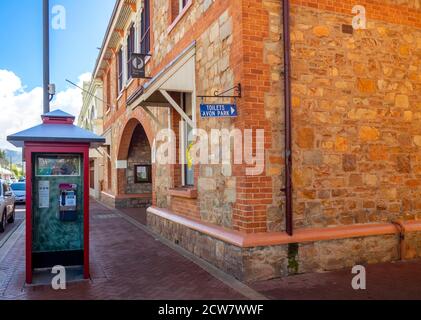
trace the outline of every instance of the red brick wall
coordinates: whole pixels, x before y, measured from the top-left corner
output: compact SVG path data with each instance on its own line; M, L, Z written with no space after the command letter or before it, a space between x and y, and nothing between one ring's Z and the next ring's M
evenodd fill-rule
M268 38L269 18L268 12L261 1L243 0L238 8L232 8L237 21L241 21L241 29L234 37L242 37L238 40L243 60L238 64L238 57L232 57L240 67L240 75L239 82L241 82L244 90L244 95L239 104L241 112L236 124L237 129L265 129L265 149L270 149L272 142L271 132L272 128L265 115L265 94L270 91L269 72L268 65L264 63L263 50L263 39ZM233 227L238 230L249 233L266 232L267 228L266 216L268 205L272 204L272 177L267 177L265 173L257 177L245 176L246 165L234 167L234 173L237 177L237 201L234 207L233 216Z
M169 12L169 24L171 24L177 17L179 13L179 0L169 0L171 6Z
M349 15L352 15L352 8L356 5L361 5L365 7L368 20L369 19L374 19L392 23L412 26L417 27L421 27L421 10L407 4L403 1L387 0L365 0L351 1L311 0L291 0L291 4L295 5L311 7L317 9Z
M171 208L170 208L174 213L182 215L188 217L198 219L200 219L199 208L198 209L197 199L190 199L179 197L172 197L171 202Z

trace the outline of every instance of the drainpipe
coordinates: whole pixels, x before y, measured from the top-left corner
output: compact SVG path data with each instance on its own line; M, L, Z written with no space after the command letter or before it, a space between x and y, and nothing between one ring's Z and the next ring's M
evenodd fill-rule
M405 251L405 235L406 231L404 226L401 221L398 220L390 222L396 227L396 228L399 234L399 240L398 251L399 256L398 260L404 260L406 252Z
M283 0L283 39L284 61L284 94L285 116L285 188L282 190L285 192L286 200L285 209L286 207L286 231L291 237L293 234L293 214L292 181L292 140L291 99L291 68L290 53L291 49L290 36L290 7L289 0Z

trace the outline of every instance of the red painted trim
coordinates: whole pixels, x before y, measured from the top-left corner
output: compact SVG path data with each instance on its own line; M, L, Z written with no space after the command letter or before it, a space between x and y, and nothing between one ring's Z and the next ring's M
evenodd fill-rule
M59 118L58 119L53 117L46 117L43 119L43 123L46 124L55 124L66 125L70 125L74 123L74 119L68 118L63 119Z
M84 163L83 169L84 179L84 233L84 278L88 280L90 276L89 263L89 144L54 143L26 142L24 150L25 150L26 170L27 174L26 193L26 247L26 280L27 284L31 284L33 279L32 252L32 185L33 181L32 168L33 168L32 157L33 153L75 153L82 154Z
M26 186L26 251L25 249L26 255L26 284L32 284L33 275L32 274L32 155L30 147L25 146L26 173L26 177L27 181Z
M89 229L90 225L89 216L89 184L90 175L89 160L89 148L85 146L84 155L84 279L90 279L89 260Z

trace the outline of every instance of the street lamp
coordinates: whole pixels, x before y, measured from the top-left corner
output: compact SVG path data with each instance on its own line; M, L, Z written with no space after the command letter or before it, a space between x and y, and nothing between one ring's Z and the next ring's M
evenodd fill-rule
M43 0L43 113L45 114L50 111L50 94L49 90L50 82L49 57L49 0Z

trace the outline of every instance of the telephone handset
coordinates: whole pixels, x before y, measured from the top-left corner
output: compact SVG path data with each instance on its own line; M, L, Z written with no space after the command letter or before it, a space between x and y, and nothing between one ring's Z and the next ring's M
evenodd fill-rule
M59 187L60 191L59 208L59 217L60 221L77 221L77 184L60 184Z

